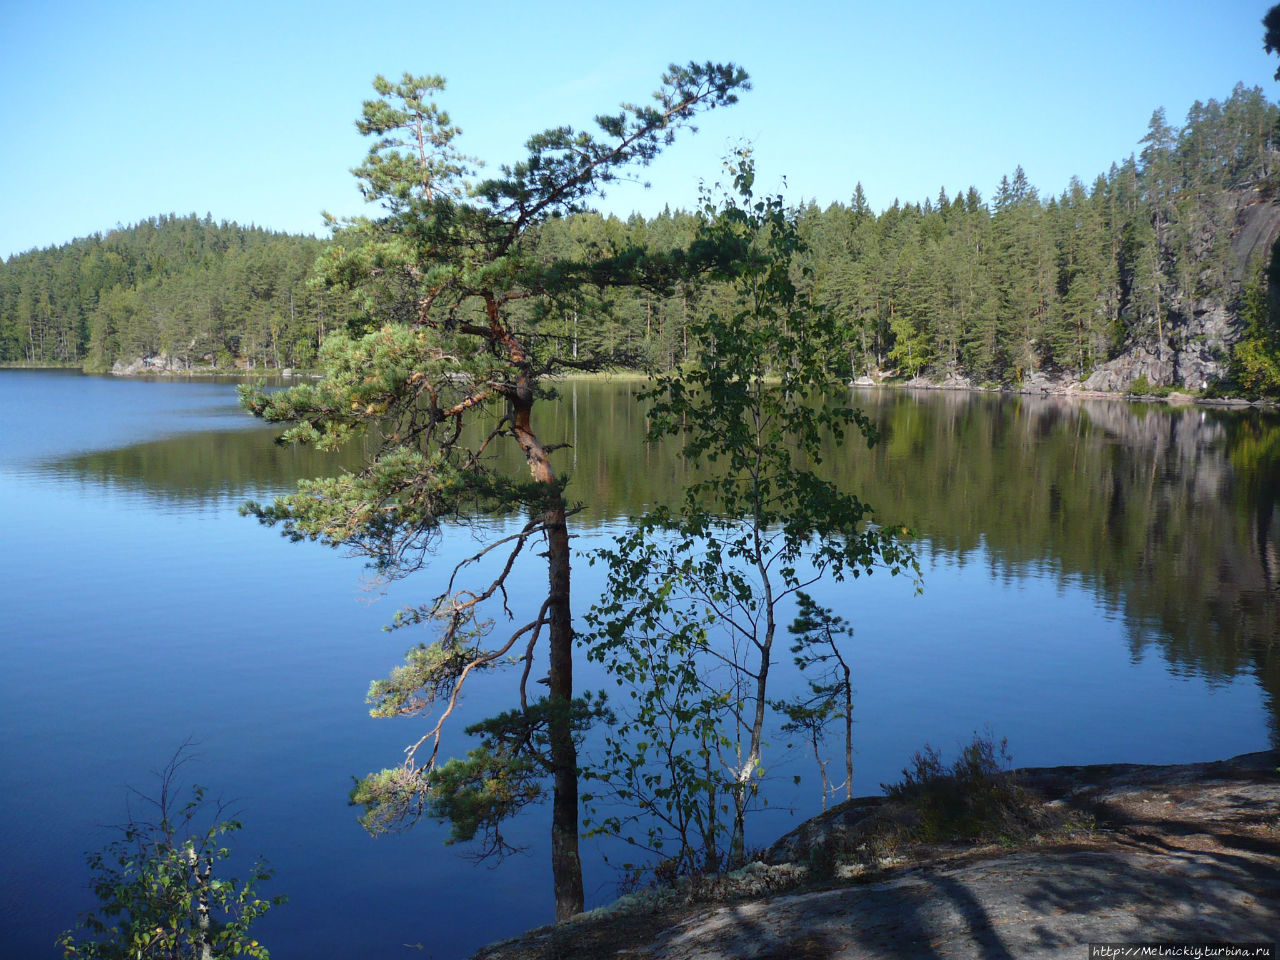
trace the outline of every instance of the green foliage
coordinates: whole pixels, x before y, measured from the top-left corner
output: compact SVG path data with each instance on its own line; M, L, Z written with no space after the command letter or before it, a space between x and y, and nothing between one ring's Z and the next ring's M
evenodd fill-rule
M593 792L584 797L588 812L586 822L593 834L620 837L655 861L655 876L668 878L716 871L726 862L729 821L727 814L729 784L724 773L723 756L733 746L720 729L728 705L722 696L709 689L699 672L706 658L707 620L687 608L653 606L641 615L646 624L619 615L640 592L629 593L625 575L610 574L612 602L595 606L585 619L591 628L589 657L605 662L628 699L622 720L610 726L602 755L583 772ZM635 875L643 867L626 863L625 868Z
M371 683L366 701L373 705L369 714L376 718L414 715L431 709L439 699L449 697L471 666L478 664L483 669L493 664L491 653L472 644L472 636L453 634L446 643L419 644L407 652L404 664L394 667L388 677Z
M1262 339L1248 338L1236 345L1233 355L1233 374L1241 389L1248 396L1280 398L1280 350L1270 346Z
M1006 840L1025 833L1032 825L1033 813L1028 798L1009 771L1011 759L1005 738L996 744L990 735L982 736L975 734L971 742L964 747L949 769L943 764L940 754L928 744L914 754L899 783L881 786L889 799L908 808L914 814L907 828L908 837L911 841L930 843L957 840Z
M391 768L359 779L350 793L350 804L365 807L359 821L372 835L394 832L424 814L452 823L448 844L474 841L478 832L486 838L477 856L515 852L502 835L502 825L508 818L543 797L542 783L547 770L527 753L509 752L495 753L489 746L483 746L471 750L464 758L450 758L427 772L404 767Z
M578 743L592 723L615 721L603 694L575 699L567 709L559 702L544 698L468 726L465 733L480 738L480 744L461 758L451 758L423 769L405 765L370 774L356 781L349 798L351 804L364 807L360 822L373 835L397 831L424 815L451 826L448 844L479 842L475 855L479 859L516 852L501 833L505 822L528 806L545 799L544 783L551 768L550 734L557 719L566 722ZM371 713L376 716L404 715L426 708L420 695L398 711L392 709L381 680L372 686L369 699L379 704ZM430 649L421 649L419 660L432 661Z
M397 85L378 74L373 83L378 99L364 102L362 116L355 125L362 135L378 137L371 146L364 163L353 171L362 182L361 189L367 200L386 203L391 208L409 205L415 190L422 189L430 200L435 191L442 189L455 198L462 196L464 179L478 161L460 154L452 147L452 140L462 132L450 123L449 116L434 103L434 94L445 90L445 79L438 76L416 77L406 72Z
M893 338L893 345L888 354L889 361L896 366L904 377L914 377L932 362L931 343L926 331L921 325L909 319L905 313L900 311L893 314L889 324L889 332Z
M203 960L208 957L248 956L267 960L269 951L248 933L252 924L270 909L285 902L283 895L262 899L256 889L273 875L260 862L252 865L245 880L222 876L222 865L231 855L224 838L242 828L238 820L225 818L222 804L216 804L211 818L205 788L193 785L186 800L179 799L176 775L186 759L180 750L160 774L160 791L155 798L137 795L153 811L154 819L141 819L131 814L119 837L102 850L88 855L93 890L101 905L58 939L64 957L91 960Z
M762 754L769 673L779 605L822 576L857 577L880 567L896 572L917 569L912 551L890 531L867 524L869 508L815 472L828 438L839 444L850 430L872 443L876 435L868 420L831 391L827 358L841 350L841 328L829 312L815 309L793 280L805 247L796 219L779 198L754 196L754 166L746 150L727 164L733 192L720 203L705 199L697 243L715 253L713 277L727 283L730 293L688 323L702 349L696 364L656 375L648 391L650 438L677 437L686 460L705 469L678 506L657 505L595 557L609 567L606 598L590 615L589 656L605 664L631 698L631 724L615 732L600 773L616 795L641 810L666 809L657 822L673 830L674 856L651 834L643 844L682 864L721 863L722 794L733 800L727 863L740 863L745 853L745 816L763 774ZM618 817L605 826L622 827Z
M1271 7L1264 17L1262 23L1264 27L1264 49L1266 53L1280 52L1280 5ZM1275 80L1280 80L1280 68L1278 68L1275 75Z
M306 281L322 243L313 237L281 234L204 217L167 215L48 249L26 253L0 264L0 361L77 363L96 371L109 370L115 361L165 356L176 369L224 369L300 366L313 356L331 321L335 300Z
M803 465L819 463L825 437L841 443L850 428L874 444L875 430L864 415L841 401L829 388L832 377L823 359L839 349L840 327L799 292L791 276L794 260L804 247L795 219L778 198L754 199L754 167L745 152L730 167L741 201L730 196L719 210L709 198L705 203L701 241L725 252L720 274L731 280L734 299L694 320L691 326L704 351L695 366L657 375L646 396L651 399L649 438L680 437L685 457L708 466L711 476L692 485L677 519L655 513L655 522L690 529L697 535L712 531L709 561L762 558L775 552L765 542L764 531L776 531L777 566L789 571L805 553L836 576L870 570L882 549L891 565L908 556L894 552L898 542L886 531L861 527L869 508ZM818 532L842 535L814 540Z
M519 810L542 797L542 781L547 771L527 756L515 753L495 754L488 746L470 750L464 759L453 758L437 767L432 774L430 808L438 819L452 823L449 843L473 841L481 828L490 831L494 840L485 849L505 848L501 833L501 825Z
M622 241L580 245L555 236L554 221L577 212L624 168L647 164L701 111L733 104L747 76L732 64L670 66L650 106L624 105L617 114L597 117L598 134L558 126L529 138L527 158L476 182L472 162L453 146L460 131L433 100L445 81L406 74L398 84L378 76L357 127L374 139L364 163L353 171L378 215L345 221L317 264L320 280L349 303L348 323L320 349L324 380L278 393L245 391L244 405L267 421L295 423L282 439L330 449L360 435L370 448L361 470L300 484L297 493L245 509L293 539L311 539L354 550L384 577L404 576L427 564L445 526L487 523L502 515L521 517L438 580L433 600L401 611L392 627L431 625L438 639L411 648L404 664L369 690L375 717L434 713L434 727L408 749L406 765L358 781L352 802L365 806L364 824L375 833L398 828L425 814L452 821L456 841L483 836L482 855L508 852L499 823L541 796L541 779L553 779L552 863L559 920L583 908L578 832L576 739L581 721L598 714L572 690L573 639L568 503L550 457L557 446L539 435L532 416L536 402L554 395L542 382L565 370L599 369L617 361L611 343L601 340L588 352L558 333L611 308L612 290L640 282L666 288L689 267L687 255L649 256ZM518 707L470 729L483 743L467 757L437 764L444 727L470 675L509 663L523 663ZM508 598L508 578L526 576L527 545L545 541L547 598L517 618ZM531 702L527 684L540 641L546 643L548 697ZM493 451L504 444L525 461L522 474L507 473ZM484 642L502 622L505 634Z
M1160 398L1167 397L1174 392L1174 386L1170 384L1160 385L1154 385L1150 383L1145 375L1140 375L1130 383L1127 392L1130 397L1156 397Z
M462 323L486 321L476 301L464 305L451 295L472 280L495 291L522 295L506 306L536 333L525 349L583 362L605 356L629 365L671 370L710 347L697 339L690 320L734 297L727 274L706 285L694 282L699 211L665 211L653 219L601 217L584 209L618 171L597 162L606 156L642 166L687 118L680 107L694 91L709 95L687 110L731 103L738 77L728 68L692 65L674 70L655 103L604 117L598 135L558 128L531 138L528 159L480 180L478 163L457 150L460 131L434 99L445 91L441 77L379 78L357 124L373 141L356 175L379 215L340 222L317 275L309 276L320 242L192 218L165 217L0 263L0 362L83 364L107 370L116 359L167 353L181 367L310 365L327 333L342 325L359 334L377 329L391 318L412 323L422 311ZM877 216L858 186L850 203L791 210L808 248L795 259L797 290L839 320L840 336L821 347L823 363L844 373L959 375L998 386L1043 371L1085 377L1127 343L1175 345L1193 300L1208 298L1231 305L1239 292L1231 245L1239 210L1255 188L1274 183L1276 109L1257 88L1236 87L1226 99L1193 103L1181 128L1156 110L1137 156L1120 161L1086 187L1075 178L1057 196L1037 191L1016 168L987 204L974 188L917 203L895 203ZM1265 383L1273 350L1248 340L1240 369Z
M1231 378L1240 391L1250 396L1280 397L1280 329L1268 291L1269 272L1257 271L1245 287L1242 296L1241 317L1245 324L1245 336L1235 346L1232 357ZM1274 260L1270 275L1274 275L1275 265Z

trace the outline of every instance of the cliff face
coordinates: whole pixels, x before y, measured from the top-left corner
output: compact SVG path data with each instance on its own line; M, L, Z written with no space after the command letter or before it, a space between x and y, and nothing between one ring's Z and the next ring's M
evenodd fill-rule
M1230 359L1230 348L1245 332L1239 313L1242 286L1253 268L1270 260L1272 250L1280 236L1280 205L1255 187L1233 193L1234 215L1225 219L1233 225L1224 284L1205 284L1212 292L1204 296L1188 298L1171 283L1166 287L1167 313L1158 325L1153 315L1129 326L1147 331L1144 336L1127 341L1118 356L1097 368L1083 383L1085 390L1124 391L1140 376L1152 385L1182 385L1199 391L1226 374ZM1195 262L1189 269L1197 276L1205 274L1216 239L1210 229L1197 238ZM1165 277L1176 276L1185 265L1166 260L1162 271Z

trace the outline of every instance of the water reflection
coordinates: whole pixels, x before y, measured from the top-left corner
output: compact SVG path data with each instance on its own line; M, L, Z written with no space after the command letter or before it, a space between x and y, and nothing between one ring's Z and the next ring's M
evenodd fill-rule
M1125 620L1134 657L1156 648L1176 672L1221 679L1254 672L1269 694L1274 740L1280 683L1277 643L1280 638L1280 420L1275 413L1153 406L1059 398L1005 398L953 393L917 397L883 393L860 398L882 423L886 439L871 458L841 458L841 470L850 485L865 490L881 515L907 522L923 534L932 547L961 555L982 549L1010 576L1027 567L1049 563L1061 578L1086 584Z
M31 470L53 479L73 479L129 492L159 505L177 508L197 507L208 502L224 503L227 498L271 495L289 490L298 479L335 473L345 469L358 469L361 460L359 447L336 453L322 453L311 448L277 443L278 431L247 422L238 430L209 430L40 461Z
M1270 697L1274 740L1280 738L1276 717L1280 694L1280 419L1274 413L1133 405L1119 402L932 392L864 391L855 396L879 425L884 439L873 451L858 442L828 446L825 462L840 483L870 501L883 521L907 524L919 534L922 549L965 559L980 554L990 559L993 577L1006 583L1030 571L1052 570L1061 581L1083 584L1126 624L1132 656L1158 650L1174 672L1220 679L1255 673ZM130 490L180 506L286 491L299 479L358 467L360 450L329 454L276 444L271 428L204 431L43 461L35 468L47 474ZM542 405L540 429L549 440L570 445L556 454L558 468L573 475L569 494L586 506L578 522L594 528L679 494L689 473L670 448L643 445L644 413L635 398L637 383L563 384L560 402ZM505 467L520 469L518 453L507 451Z

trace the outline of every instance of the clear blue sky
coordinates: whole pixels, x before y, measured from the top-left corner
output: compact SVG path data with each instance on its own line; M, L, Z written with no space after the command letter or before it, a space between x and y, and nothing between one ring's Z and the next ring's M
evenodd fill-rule
M732 60L747 68L755 86L736 107L707 116L697 136L680 140L645 174L653 188L621 185L601 205L621 215L692 205L700 178L715 179L721 157L743 137L755 143L762 187L779 188L785 175L790 200L847 201L860 179L874 208L975 185L985 198L1019 162L1041 192L1059 193L1075 174L1087 182L1135 149L1154 108L1165 106L1170 122L1181 123L1194 100L1225 99L1238 81L1280 95L1272 76L1279 61L1262 53L1260 20L1270 3L1234 0L1141 0L956 3L918 2L614 2L340 2L80 2L0 0L0 258L161 213L199 213L288 231L319 232L321 210L350 215L363 207L349 172L365 152L353 123L374 74L440 73L450 81L443 102L464 132L461 148L494 164L518 159L525 138L549 125L588 125L595 114L648 96L669 61Z

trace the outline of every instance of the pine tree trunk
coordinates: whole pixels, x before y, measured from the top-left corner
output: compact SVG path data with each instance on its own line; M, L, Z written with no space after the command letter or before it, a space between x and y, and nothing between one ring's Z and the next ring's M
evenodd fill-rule
M573 740L570 713L573 694L573 632L570 611L570 550L563 498L557 493L548 528L548 556L550 599L549 615L550 673L550 699L559 708L551 714L550 742L554 789L552 821L552 868L557 923L583 911L584 895L578 841L578 788L576 747Z
M572 736L571 707L573 696L573 633L570 597L570 547L563 494L545 450L532 430L530 417L535 395L529 378L523 374L518 378L512 404L514 434L528 462L533 479L546 486L545 515L549 585L548 601L549 685L550 714L549 719L550 763L553 782L551 854L556 921L563 921L584 910L584 896L578 838L578 783L576 748ZM517 363L524 362L523 350L512 338L507 345Z

